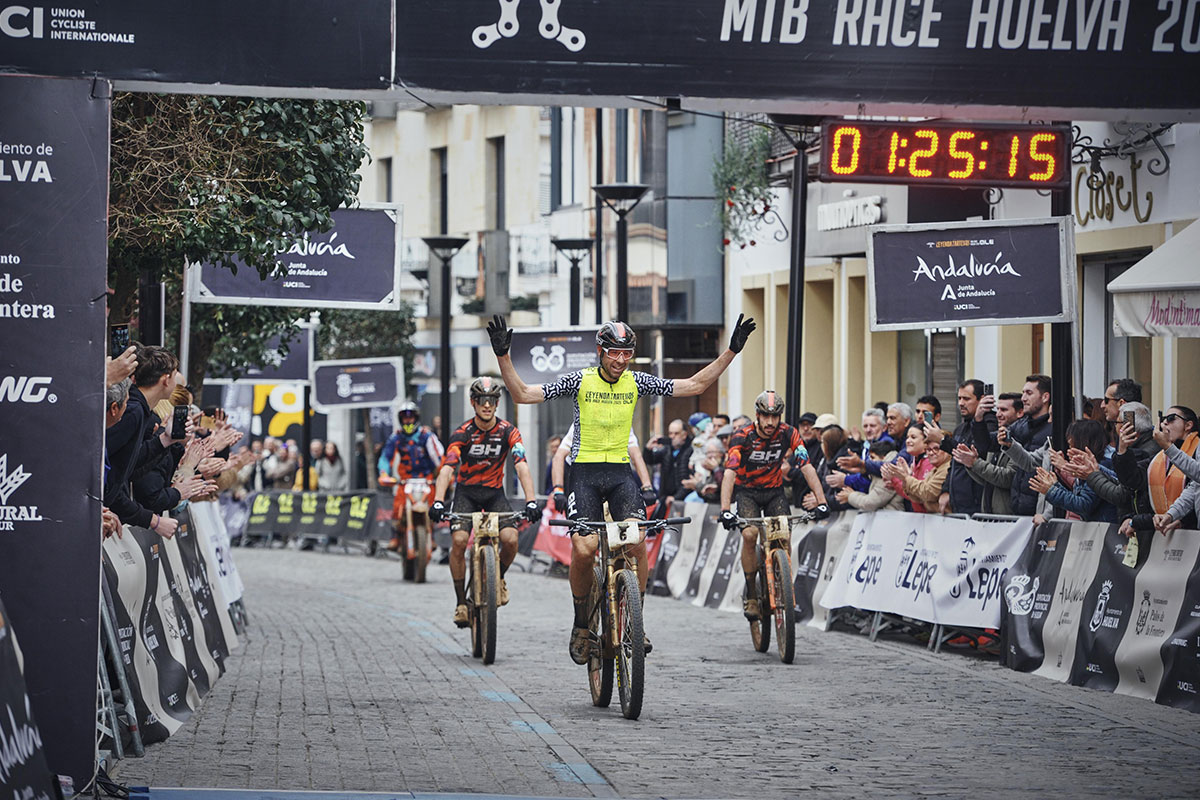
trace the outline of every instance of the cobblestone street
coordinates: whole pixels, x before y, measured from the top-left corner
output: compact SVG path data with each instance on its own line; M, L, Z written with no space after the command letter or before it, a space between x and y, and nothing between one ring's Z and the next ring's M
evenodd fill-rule
M150 747L145 759L120 763L116 779L131 785L568 796L677 797L776 797L812 791L823 797L920 796L1193 796L1200 781L1200 716L1136 699L1081 689L1004 669L997 663L951 653L931 654L915 644L800 628L794 666L754 651L742 616L698 608L667 598L648 597L645 618L656 648L647 661L647 697L640 721L623 720L616 698L609 710L591 707L584 670L566 657L571 607L566 581L510 570L511 603L501 611L497 662L487 669L469 654L469 632L452 627L453 593L446 567L434 567L428 585L404 584L399 562L353 554L241 549L234 552L247 587L250 635L193 719L168 742Z

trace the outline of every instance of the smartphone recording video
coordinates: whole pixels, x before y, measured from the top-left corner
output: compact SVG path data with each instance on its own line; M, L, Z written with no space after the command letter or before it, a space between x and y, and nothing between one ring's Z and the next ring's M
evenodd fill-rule
M126 323L125 325L115 325L110 328L109 345L109 353L110 357L115 358L119 357L129 347L130 341L130 334L129 327Z
M171 427L171 438L175 440L183 440L186 436L186 425L188 417L189 407L184 405L178 405L173 408Z

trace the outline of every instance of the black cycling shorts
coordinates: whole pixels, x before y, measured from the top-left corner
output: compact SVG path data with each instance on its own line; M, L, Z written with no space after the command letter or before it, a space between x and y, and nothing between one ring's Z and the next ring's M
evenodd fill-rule
M603 503L608 501L610 517L616 521L632 519L646 520L646 508L639 486L629 465L617 463L577 463L572 466L568 491L568 507L567 516L572 519L600 522L604 520Z
M737 505L737 512L739 516L748 518L777 516L790 514L791 509L782 487L765 489L735 488L733 498ZM743 528L752 526L746 524Z
M456 487L451 509L456 514L468 515L477 512L498 512L504 514L511 514L513 510L502 489L483 486L475 486L459 484ZM467 520L451 522L451 530L471 530L471 520Z

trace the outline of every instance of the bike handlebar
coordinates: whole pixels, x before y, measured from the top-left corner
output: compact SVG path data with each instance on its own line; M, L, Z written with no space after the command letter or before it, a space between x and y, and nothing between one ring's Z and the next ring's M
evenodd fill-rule
M810 512L805 512L800 514L786 515L790 522L806 522L817 521L817 517ZM765 522L766 520L776 518L771 516L747 517L739 517L737 519L739 523L747 523L751 524Z
M550 519L547 524L557 527L577 527L598 530L604 528L607 522L594 522L586 520L556 519ZM691 522L692 517L678 517L660 520L635 521L638 526L653 530L672 525L685 524Z
M472 514L461 514L453 512L444 512L440 521L451 522L472 522ZM501 527L527 520L524 515L519 513L512 513L499 517L499 524ZM485 513L496 513L494 512L482 512Z

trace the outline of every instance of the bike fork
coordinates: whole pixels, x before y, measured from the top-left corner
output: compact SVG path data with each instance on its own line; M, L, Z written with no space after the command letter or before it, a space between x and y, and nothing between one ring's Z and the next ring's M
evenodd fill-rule
M773 610L776 605L776 590L772 565L773 561L772 556L772 550L769 548L763 550L763 563L761 567L764 571L766 578L768 590L768 608Z

